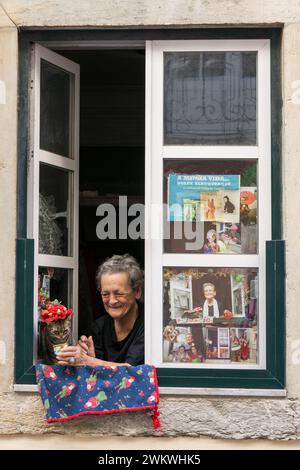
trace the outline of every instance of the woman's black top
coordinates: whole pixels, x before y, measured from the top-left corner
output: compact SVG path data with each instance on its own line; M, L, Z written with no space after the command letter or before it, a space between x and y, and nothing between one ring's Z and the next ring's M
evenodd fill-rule
M117 340L114 325L114 320L107 314L99 318L93 323L91 331L95 348L96 357L103 360L119 363L128 363L134 366L144 364L144 312L142 306L139 304L139 314L134 324L133 328L126 338L120 341Z

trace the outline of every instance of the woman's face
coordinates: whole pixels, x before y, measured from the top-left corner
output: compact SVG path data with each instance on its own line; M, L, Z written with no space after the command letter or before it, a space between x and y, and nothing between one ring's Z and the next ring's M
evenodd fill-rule
M114 319L118 320L125 317L134 307L137 299L139 299L141 295L140 289L134 290L130 286L128 274L124 272L119 273L109 274L103 274L101 278L101 294L105 310Z
M193 338L191 334L187 334L185 338L187 344L189 344L193 342Z
M205 286L204 291L204 295L206 299L206 300L210 300L214 298L216 294L215 288L214 287L209 285L210 286Z

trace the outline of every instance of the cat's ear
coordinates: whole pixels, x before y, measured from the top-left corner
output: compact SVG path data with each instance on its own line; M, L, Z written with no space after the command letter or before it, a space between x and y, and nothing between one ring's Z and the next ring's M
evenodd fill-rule
M65 319L65 326L69 327L70 329L72 324L72 319L69 317Z

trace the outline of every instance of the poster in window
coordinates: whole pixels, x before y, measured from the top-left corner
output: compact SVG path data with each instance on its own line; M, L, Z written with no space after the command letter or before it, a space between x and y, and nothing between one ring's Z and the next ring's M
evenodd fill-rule
M225 223L239 223L240 217L240 175L199 175L177 174L171 174L168 178L168 221L195 221L200 220L204 222L213 222L217 221Z
M258 298L257 299L258 268L185 268L165 267L164 272L164 303L163 340L164 362L196 362L207 363L214 361L237 362L239 357L243 363L257 361L257 350ZM236 330L238 343L233 334Z

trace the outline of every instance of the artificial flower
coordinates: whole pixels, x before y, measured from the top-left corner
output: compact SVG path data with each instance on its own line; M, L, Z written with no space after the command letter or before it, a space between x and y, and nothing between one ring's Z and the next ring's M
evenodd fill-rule
M54 301L50 302L46 305L46 308L42 309L40 315L40 320L43 322L47 323L60 320L64 320L66 317L74 315L73 314L73 310L68 308L63 305L56 298Z

